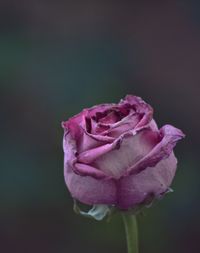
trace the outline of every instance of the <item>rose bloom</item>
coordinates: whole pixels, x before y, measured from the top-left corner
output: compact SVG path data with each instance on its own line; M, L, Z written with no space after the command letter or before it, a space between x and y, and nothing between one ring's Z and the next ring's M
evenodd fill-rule
M146 203L154 199L158 199L168 191L174 177L177 165L177 160L173 153L173 149L177 141L184 137L182 131L170 125L165 125L159 130L153 118L153 109L139 97L128 95L117 104L101 104L85 110L66 121L62 123L64 130L63 146L64 152L64 171L65 181L70 192L73 198L85 204L102 204L113 205L120 209L126 209L133 208Z

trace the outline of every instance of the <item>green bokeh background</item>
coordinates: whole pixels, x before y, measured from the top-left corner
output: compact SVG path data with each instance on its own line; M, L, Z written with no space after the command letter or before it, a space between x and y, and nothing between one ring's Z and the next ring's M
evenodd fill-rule
M125 253L126 249L123 224L119 216L115 216L110 222L97 222L75 215L72 209L73 203L64 183L63 174L62 130L61 122L86 107L105 102L116 102L128 93L140 96L154 107L156 120L160 126L170 123L183 130L187 137L178 144L175 152L179 160L178 169L173 185L174 193L167 195L163 201L158 202L145 212L139 219L140 243L141 253L181 253L200 252L199 236L200 232L199 171L200 122L199 118L200 98L200 61L200 6L198 1L79 1L74 2L57 0L26 0L11 1L1 0L0 5L0 59L1 133L0 216L0 252L33 253L64 253L68 252L107 253Z

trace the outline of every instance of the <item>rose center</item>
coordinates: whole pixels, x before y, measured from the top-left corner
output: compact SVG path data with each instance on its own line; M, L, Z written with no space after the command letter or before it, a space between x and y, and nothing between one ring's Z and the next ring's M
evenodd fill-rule
M93 118L97 123L108 124L113 124L119 121L129 114L130 109L122 110L122 108L115 108L113 109L107 110L104 112L97 112L95 116Z

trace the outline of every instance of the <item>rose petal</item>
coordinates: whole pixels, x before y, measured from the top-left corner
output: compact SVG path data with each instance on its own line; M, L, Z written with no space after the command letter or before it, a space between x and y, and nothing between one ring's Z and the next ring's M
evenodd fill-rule
M128 94L130 95L126 95L126 97L120 101L121 105L123 103L128 103L132 105L134 105L144 103L146 104L141 97L136 96L132 95Z
M117 122L117 123L110 125L110 128L106 131L101 134L106 134L113 137L117 138L118 137L125 132L135 128L135 127L138 123L140 119L140 115L139 115L134 112L125 117L120 121Z
M75 140L72 137L72 136L66 128L65 130L63 140L63 148L65 161L67 158L67 160L71 166L75 163L77 159L76 160L76 155L77 151L76 144Z
M138 115L143 115L143 116L140 121L136 126L136 128L142 127L143 126L147 124L152 120L153 112L153 108L139 97L131 95L128 95L124 98L126 99L121 100L120 103L121 105L129 103L127 104L129 104L135 108L136 113L140 114Z
M118 183L118 207L122 209L134 208L134 207L142 203L152 195L158 198L167 191L174 177L176 169L177 161L172 151L170 156L166 159L162 160L154 167L148 168L136 175L133 175L122 178Z
M93 168L85 167L83 169L83 165L77 164L76 161L76 144L70 133L65 130L63 141L64 157L64 173L65 181L72 196L82 202L86 204L112 204L116 203L116 187L115 182L111 179L96 179L90 176L85 176L79 175L74 172L75 171L79 173L83 173L83 171L89 173L94 176L94 172L96 172L95 176L98 176L100 176L100 173L104 173L99 171L98 175L97 175L97 171ZM76 167L75 166L76 163Z
M160 130L161 140L149 153L130 168L127 172L127 174L135 174L143 170L147 167L152 167L156 165L159 161L169 156L171 153L178 140L183 139L184 135L181 130L178 129L170 125L164 125Z
M85 151L99 146L104 144L105 142L97 140L93 138L88 134L84 131L83 130L82 139L81 137L78 141L77 139L77 147L78 153L84 152Z
M153 131L158 131L158 127L154 119L152 119L149 124L149 126L152 130Z
M122 140L118 139L113 142L114 143L108 144L106 144L96 148L88 150L78 155L78 161L83 163L90 164L96 160L99 157L105 154L114 149L119 148L120 142Z
M125 134L121 141L119 149L112 149L110 152L106 151L104 155L102 155L94 161L95 167L100 169L108 175L112 176L117 179L121 177L127 170L129 168L139 160L150 152L157 142L157 133L152 132L150 129L143 129L138 132L131 133Z
M85 115L84 116L85 112L84 111L70 118L68 121L62 122L62 126L66 131L70 131L70 133L74 139L78 140L81 136L82 132L82 128L84 128L80 126L83 124Z
M68 163L65 162L64 171L65 181L72 196L74 198L78 200L83 203L92 205L95 204L115 204L116 202L116 187L115 183L112 179L108 180L98 179L98 180L94 178L89 176L85 176L85 177L75 174L68 164Z
M111 110L118 105L115 105L117 104L111 103L109 104L101 104L94 106L90 108L84 109L87 110L88 114L88 116L92 118L94 116L95 116L96 113L102 113L106 111L107 110Z
M91 176L97 179L108 178L105 173L99 170L92 166L81 163L75 163L74 166L73 170L78 174L82 176Z
M104 117L99 120L100 123L111 124L112 124L119 121L119 118L116 112L114 111L112 111L109 113Z
M84 133L89 136L95 140L102 142L106 143L104 142L106 142L110 143L114 141L116 139L114 138L109 136L99 135L91 134L87 132Z
M70 130L72 137L78 139L80 136L80 128L82 132L82 129L88 130L86 128L87 122L87 118L91 118L98 112L103 112L107 110L113 108L111 107L116 107L116 104L99 104L101 105L94 106L90 108L86 108L83 110L78 114L68 119L70 120L63 122L62 121L62 126L65 130L66 129Z

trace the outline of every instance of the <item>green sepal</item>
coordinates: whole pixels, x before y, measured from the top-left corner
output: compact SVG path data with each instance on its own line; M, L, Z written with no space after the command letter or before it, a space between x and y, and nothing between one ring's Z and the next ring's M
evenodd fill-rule
M78 214L88 218L92 218L98 221L100 221L104 219L105 217L109 217L112 213L113 212L112 207L110 207L107 205L93 205L91 209L87 212L81 210L78 205L76 200L74 200L74 204L73 208L74 212Z

